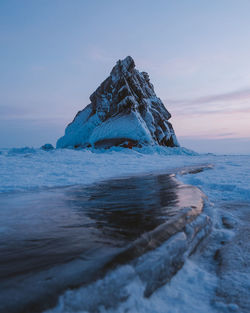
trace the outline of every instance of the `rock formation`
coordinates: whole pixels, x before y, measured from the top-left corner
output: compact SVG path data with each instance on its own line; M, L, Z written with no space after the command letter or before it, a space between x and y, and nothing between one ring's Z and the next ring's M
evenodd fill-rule
M135 64L133 58L129 56L123 60L119 60L111 71L110 75L96 90L90 97L91 103L82 110L78 112L73 121L67 127L65 131L65 135L57 141L57 148L63 148L67 147L78 148L92 147L99 148L108 148L112 146L120 146L132 148L133 146L158 145L173 147L179 145L172 126L168 121L171 116L164 106L162 102L156 95L153 87L146 72L140 72L135 68Z
M49 151L54 149L53 145L49 143L47 143L45 144L39 148L45 151Z

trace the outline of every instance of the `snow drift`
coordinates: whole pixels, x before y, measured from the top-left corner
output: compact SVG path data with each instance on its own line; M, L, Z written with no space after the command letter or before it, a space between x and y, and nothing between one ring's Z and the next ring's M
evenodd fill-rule
M68 147L77 148L93 147L98 148L109 148L112 146L121 146L130 148L134 146L155 145L174 147L179 146L172 126L169 122L171 115L166 109L161 101L155 94L153 85L150 82L148 74L144 72L140 72L135 68L135 64L133 58L129 56L123 60L119 60L112 70L109 77L104 81L90 97L91 103L76 115L72 123L68 125L65 131L65 135L57 141L57 148L64 148Z

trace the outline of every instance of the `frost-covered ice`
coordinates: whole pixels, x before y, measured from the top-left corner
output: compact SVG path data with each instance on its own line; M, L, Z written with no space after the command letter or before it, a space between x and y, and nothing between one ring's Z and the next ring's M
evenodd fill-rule
M238 198L243 196L250 199L248 182L249 176L250 156L232 156L200 155L184 148L147 147L142 149L131 149L116 148L108 150L82 150L60 149L49 151L44 151L27 147L7 150L1 150L0 159L0 192L17 191L47 187L63 186L81 184L90 184L102 180L117 177L128 176L151 172L156 172L164 170L172 170L183 167L204 164L214 164L215 167L213 171L206 172L184 178L185 182L204 188L205 193L211 191L211 197L227 199L234 199L236 194Z
M200 158L194 159L185 158L186 155L195 153L186 149L180 148L146 147L148 148L134 150L119 148L115 148L112 150L81 150L59 149L47 151L25 147L6 150L2 150L0 157L0 192L24 190L45 187L50 187L80 184L89 184L98 181L114 177L135 175L139 173L146 173L152 171L159 171L196 163L201 163Z
M88 184L114 177L121 177L151 172L172 171L179 173L178 179L185 183L197 186L207 195L205 213L209 215L213 222L213 230L210 236L204 241L193 255L187 259L182 269L166 284L154 292L149 299L144 297L145 283L129 265L122 266L89 286L69 291L62 295L57 306L50 312L110 312L151 312L211 313L218 312L249 312L250 251L249 241L250 187L250 156L206 155L199 155L188 150L177 148L148 147L143 149L115 149L107 151L85 150L61 150L45 151L34 149L22 149L2 150L0 156L0 189L1 193L16 191L23 191L50 187L83 184ZM212 169L205 171L196 171L196 166L201 164L214 164ZM184 175L179 169L187 166L194 169L191 174ZM99 302L93 302L98 296Z

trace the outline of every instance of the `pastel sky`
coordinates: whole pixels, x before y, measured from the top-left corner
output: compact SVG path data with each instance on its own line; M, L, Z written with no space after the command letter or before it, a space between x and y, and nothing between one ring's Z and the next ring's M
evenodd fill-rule
M0 0L0 147L34 146L38 147L47 142L55 143L57 138L63 135L66 124L72 120L75 114L89 103L89 96L108 75L117 60L130 55L134 58L137 68L148 72L156 92L172 115L172 123L181 144L201 152L232 153L250 153L250 0L156 0L130 0L124 1L102 0L37 0Z

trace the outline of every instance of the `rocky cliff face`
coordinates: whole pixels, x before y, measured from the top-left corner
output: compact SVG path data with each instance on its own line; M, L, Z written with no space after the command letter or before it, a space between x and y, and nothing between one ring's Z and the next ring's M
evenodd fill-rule
M175 135L172 125L168 121L171 116L164 106L162 102L156 95L153 87L146 72L140 72L135 68L135 64L133 58L129 56L123 60L119 60L112 70L109 77L102 83L90 97L91 103L81 111L78 112L72 123L68 125L65 131L65 135L58 140L57 145L58 148L72 147L100 147L108 148L112 146L121 146L128 147L148 145L178 146L178 142Z

